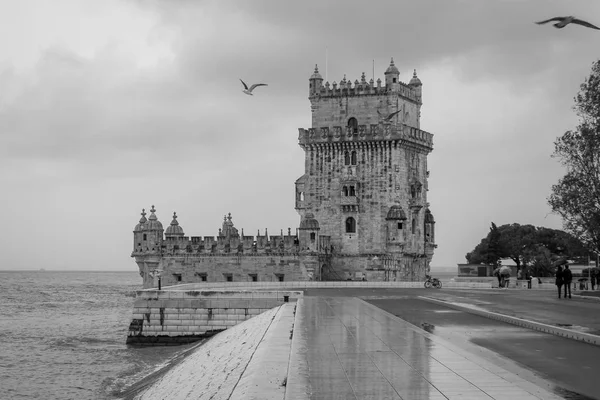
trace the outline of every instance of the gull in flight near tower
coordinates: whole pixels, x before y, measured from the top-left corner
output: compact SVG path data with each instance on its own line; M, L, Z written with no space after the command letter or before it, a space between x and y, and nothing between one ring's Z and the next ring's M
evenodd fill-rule
M249 89L248 87L244 81L240 79L244 87L244 88L243 92L248 95L253 95L252 91L257 87L260 86L269 86L266 84L261 83L259 84L253 84Z
M402 111L403 110L399 110L390 114L386 116L382 115L378 109L377 112L381 120L385 122L389 122L394 116Z
M555 17L547 20L536 22L536 24L543 24L554 21L559 21L555 24L552 25L559 29L563 28L567 25L572 23L577 24L590 28L600 30L600 28L592 24L582 20L576 18L572 16L566 17Z

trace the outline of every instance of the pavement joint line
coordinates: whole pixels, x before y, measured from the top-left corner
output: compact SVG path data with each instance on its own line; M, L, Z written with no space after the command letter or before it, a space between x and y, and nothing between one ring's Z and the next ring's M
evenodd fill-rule
M280 306L269 322L269 324L266 328L257 344L242 371L231 391L228 397L229 398L235 393L238 385L242 379L248 367L252 361L256 353L260 346L263 342L273 323L277 319L278 321L281 316L280 314L282 311L282 306Z
M572 330L525 319L506 315L499 313L469 306L457 304L451 301L425 296L419 296L421 299L450 307L462 311L522 327L570 339L575 340L594 345L600 346L600 336L581 332L577 332Z
M306 354L308 346L304 330L304 298L299 298L296 303L292 340L290 352L290 359L288 365L287 380L284 400L295 400L305 398L309 398L312 391L309 378L309 369Z
M475 364L480 368L485 370L512 384L514 386L540 399L546 400L555 399L564 399L543 387L529 381L518 374L511 372L504 368L497 365L474 353L466 352L462 349L446 339L441 338L422 329L393 314L386 311L366 301L356 297L356 299L364 304L371 309L388 314L391 318L402 322L410 329L420 334L433 342L445 347L459 356ZM461 375L457 374L467 381L471 382L466 378ZM493 397L486 393L488 396Z

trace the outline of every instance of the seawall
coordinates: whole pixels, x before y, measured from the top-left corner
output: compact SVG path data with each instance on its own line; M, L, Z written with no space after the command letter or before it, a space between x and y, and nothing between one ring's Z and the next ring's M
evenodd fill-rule
M314 288L423 288L423 282L374 282L338 281L334 282L314 281L304 282L211 282L187 284L165 287L161 290L151 289L137 291L126 343L131 345L150 346L180 345L197 341L214 335L277 306L302 298L304 290ZM491 283L473 282L444 282L444 288L491 288Z
M148 289L137 292L133 312L126 343L131 345L152 346L178 345L197 341L209 337L273 308L289 302L294 302L304 294L300 291L276 290L178 290L176 286L165 290L156 290Z

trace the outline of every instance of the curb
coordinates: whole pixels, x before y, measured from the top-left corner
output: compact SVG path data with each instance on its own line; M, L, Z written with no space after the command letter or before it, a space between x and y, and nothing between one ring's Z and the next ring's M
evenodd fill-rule
M518 326L566 338L583 342L594 345L600 346L600 336L579 332L546 324L509 316L494 312L485 310L468 307L446 301L424 296L418 298L431 302L444 305L451 308L492 319Z

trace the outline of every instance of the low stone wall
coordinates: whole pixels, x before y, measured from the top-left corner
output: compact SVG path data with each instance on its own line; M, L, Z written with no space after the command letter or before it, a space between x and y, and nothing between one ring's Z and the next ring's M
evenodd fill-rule
M208 282L185 284L175 286L171 286L164 289L191 290L239 290L243 289L250 290L262 290L266 289L273 290L298 290L316 288L424 288L424 282L408 282L398 281L394 282L346 281L303 281L301 282ZM447 282L443 281L443 288L474 288L487 289L492 288L492 282Z
M137 292L126 344L137 345L178 345L193 342L213 335L246 320L287 302L294 302L304 294L300 291L280 290L196 290L174 287L164 290L156 290L148 289Z

